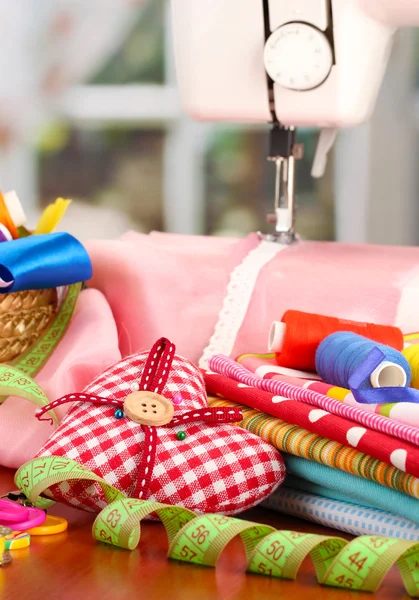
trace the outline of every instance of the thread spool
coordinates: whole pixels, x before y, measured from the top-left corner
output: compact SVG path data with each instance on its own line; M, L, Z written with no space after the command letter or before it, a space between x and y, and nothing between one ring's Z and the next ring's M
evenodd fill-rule
M410 366L412 375L411 384L413 388L419 389L419 344L413 344L409 346L402 351L403 356L406 358Z
M322 341L328 336L336 332L352 332L374 341L401 351L404 345L403 334L398 327L345 320L316 314L293 310L289 310L284 313L281 322L275 321L272 325L269 334L268 344L269 352L275 352L277 362L280 366L307 371L314 371L316 367L316 351Z
M13 239L11 234L7 227L1 223L0 224L0 242L10 241Z
M13 190L4 194L4 202L9 213L10 217L14 224L16 228L23 226L27 221L22 205L15 191Z
M365 387L405 387L411 384L411 370L408 362L402 353L388 346L383 345L351 332L337 332L329 336L319 345L316 355L316 369L323 380L330 384L345 388L349 388L349 380L352 374L363 364L367 357L374 348L378 348L384 355L384 359L370 374L369 383Z

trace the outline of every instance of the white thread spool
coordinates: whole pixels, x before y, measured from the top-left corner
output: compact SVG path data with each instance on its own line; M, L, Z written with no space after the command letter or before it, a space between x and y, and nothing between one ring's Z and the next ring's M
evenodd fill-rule
M23 226L27 221L27 219L23 209L20 201L15 191L14 190L4 194L4 201L10 216L16 228Z
M284 343L286 331L286 324L278 321L274 321L271 326L269 333L268 340L268 352L275 352L279 353L282 350Z

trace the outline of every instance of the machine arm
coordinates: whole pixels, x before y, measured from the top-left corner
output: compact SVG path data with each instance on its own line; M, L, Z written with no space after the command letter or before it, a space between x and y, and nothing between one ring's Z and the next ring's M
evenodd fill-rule
M374 108L387 64L396 27L419 23L419 0L227 0L172 0L175 50L179 88L184 108L191 117L199 120L241 122L265 122L271 124L271 146L268 158L276 163L277 179L275 195L275 231L271 238L286 241L294 240L294 187L295 161L302 149L295 144L295 131L298 126L315 127L321 130L312 174L319 177L323 173L327 156L339 128L354 127L368 120Z

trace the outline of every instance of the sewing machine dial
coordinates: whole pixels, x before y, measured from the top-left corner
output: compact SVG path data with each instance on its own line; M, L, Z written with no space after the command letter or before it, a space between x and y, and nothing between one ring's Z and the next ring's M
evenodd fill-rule
M328 76L333 63L332 49L326 36L319 30L307 24L301 23L289 23L274 31L267 40L264 52L264 61L266 70L271 79L283 87L290 89L303 91L312 89L320 85Z

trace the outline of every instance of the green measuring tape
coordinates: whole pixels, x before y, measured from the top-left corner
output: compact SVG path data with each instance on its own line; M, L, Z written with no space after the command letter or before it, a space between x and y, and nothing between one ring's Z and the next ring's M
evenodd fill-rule
M157 514L166 529L169 543L168 558L201 565L214 566L225 547L235 536L240 536L246 552L247 571L273 577L295 579L303 561L309 554L313 562L318 582L325 585L362 591L375 591L391 567L397 564L407 592L411 597L419 597L419 543L388 538L363 536L348 542L342 538L287 531L277 531L272 527L220 515L208 515L198 516L188 509L169 506L159 503L126 498L123 494L95 474L76 462L65 458L50 456L32 460L19 469L15 478L16 485L35 505L45 508L51 505L51 501L39 496L50 487L64 481L84 480L99 483L108 504L99 514L93 524L93 535L96 540L130 550L135 549L140 540L140 521L152 513Z
M23 376L33 377L41 370L63 337L69 325L74 312L82 283L70 285L56 315L49 326L36 342L21 355L9 364L0 364L0 404L10 395L17 395L32 401L40 406L48 403L44 394L34 382ZM56 423L56 416L50 413Z
M14 360L11 364L30 377L34 377L42 368L64 335L70 323L82 285L80 282L69 286L66 294L56 314L48 328L43 333L34 344L29 347L25 352Z

